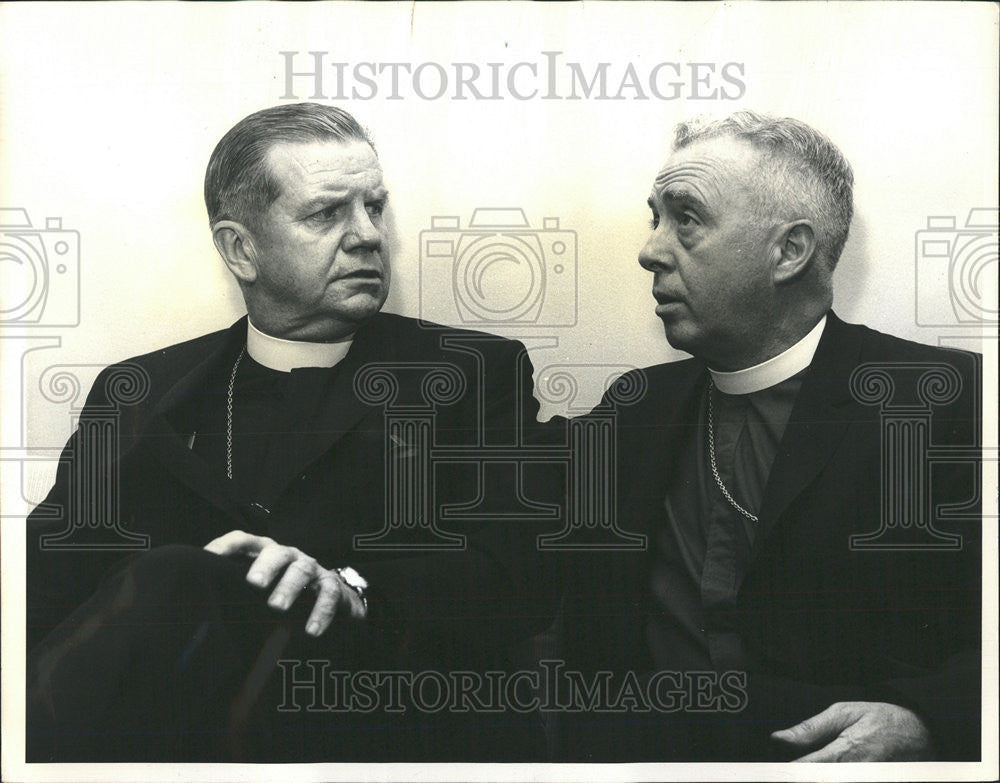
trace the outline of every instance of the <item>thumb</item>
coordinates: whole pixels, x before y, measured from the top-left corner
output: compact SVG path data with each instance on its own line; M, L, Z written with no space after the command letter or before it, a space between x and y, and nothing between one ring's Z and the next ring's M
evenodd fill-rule
M836 737L848 726L854 722L852 717L843 703L835 703L822 712L786 729L771 733L772 738L792 744L804 746L830 740Z

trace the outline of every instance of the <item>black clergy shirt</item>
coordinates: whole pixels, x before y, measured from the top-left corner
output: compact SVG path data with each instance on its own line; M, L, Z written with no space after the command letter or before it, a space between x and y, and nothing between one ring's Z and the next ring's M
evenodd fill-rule
M305 367L283 372L266 367L245 353L238 367L233 387L232 439L232 477L231 490L242 504L258 504L266 508L274 500L266 495L264 477L273 469L276 455L294 453L296 443L309 424L321 401L323 393L332 383L338 368ZM220 481L227 482L227 389L232 367L225 367L225 373L215 377L214 388L203 396L202 408L195 418L197 428L191 447Z
M743 516L726 500L712 475L708 442L708 388L706 384L699 407L699 426L689 428L690 437L677 447L682 450L675 473L669 477L662 524L652 532L648 585L652 607L647 621L646 636L657 669L676 671L737 671L746 669L744 645L731 620L739 587L749 565L757 524ZM720 477L735 501L752 513L758 512L770 469L806 370L768 388L742 395L726 394L713 387L712 394L716 460Z

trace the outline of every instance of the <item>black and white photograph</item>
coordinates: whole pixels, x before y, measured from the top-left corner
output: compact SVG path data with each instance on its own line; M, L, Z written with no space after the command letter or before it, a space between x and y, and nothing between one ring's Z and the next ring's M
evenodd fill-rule
M3 781L534 780L996 780L998 768L997 392L1000 144L1000 6L992 2L590 2L0 3L0 521L1 527Z

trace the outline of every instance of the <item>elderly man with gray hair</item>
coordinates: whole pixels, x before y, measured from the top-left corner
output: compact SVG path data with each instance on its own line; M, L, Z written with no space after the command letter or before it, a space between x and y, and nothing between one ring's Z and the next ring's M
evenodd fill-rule
M833 273L847 238L853 210L853 173L843 155L828 139L802 122L743 111L716 122L680 124L671 157L655 178L648 201L652 228L637 260L652 277L652 294L669 343L693 357L631 373L608 392L598 412L617 421L618 525L648 542L644 552L570 552L565 609L567 669L601 679L606 709L561 715L563 757L568 760L779 760L832 761L974 759L980 756L980 545L978 464L928 464L926 445L970 448L978 444L980 391L978 356L909 342L840 320L833 312ZM640 400L622 390L645 388Z
M511 669L510 646L547 626L549 583L535 546L535 527L517 516L526 497L544 497L547 481L510 468L536 423L531 366L523 345L483 333L446 328L381 311L390 285L392 240L381 164L368 133L346 110L313 102L269 107L243 118L222 137L208 161L204 192L214 246L243 294L248 313L229 327L113 365L96 379L49 494L27 520L27 757L29 761L524 761L541 759L545 741L536 717L515 705L492 713L422 709L420 683ZM112 502L127 529L148 539L149 550L131 554L100 539ZM118 407L114 387L121 376L148 387L148 395ZM431 445L466 455L465 462L429 463ZM509 464L481 466L476 461L487 448L510 455ZM87 425L110 411L120 426L114 435ZM364 674L356 701L345 696L344 678ZM113 486L116 496L106 499L96 490Z

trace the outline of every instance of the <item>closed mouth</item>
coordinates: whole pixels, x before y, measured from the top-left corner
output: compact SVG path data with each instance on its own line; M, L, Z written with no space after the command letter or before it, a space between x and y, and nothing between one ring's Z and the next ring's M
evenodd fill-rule
M373 269L360 269L339 276L339 279L346 280L359 280L382 281L382 274L379 270Z

